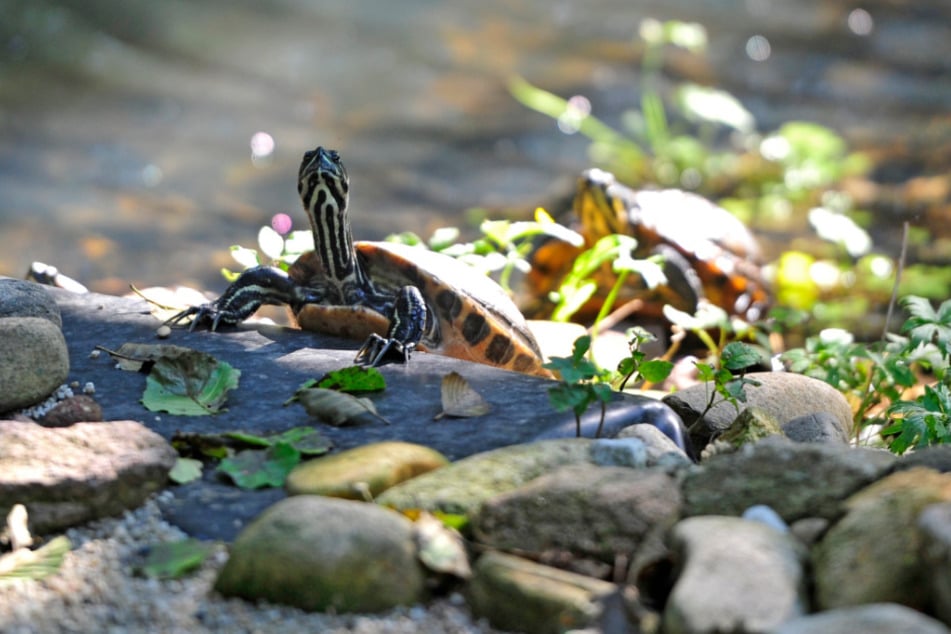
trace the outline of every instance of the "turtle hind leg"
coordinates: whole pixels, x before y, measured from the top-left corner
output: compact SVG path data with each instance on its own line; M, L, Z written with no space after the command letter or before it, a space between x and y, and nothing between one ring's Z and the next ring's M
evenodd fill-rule
M371 334L360 348L355 358L355 363L372 367L376 367L388 361L403 363L407 361L432 322L432 316L418 288L414 286L405 286L398 291L390 316L390 325L386 338L376 334Z
M319 298L313 296L313 292L298 285L283 271L275 267L260 266L245 270L225 291L221 296L212 302L198 306L193 306L180 312L169 319L164 323L177 324L189 317L193 317L189 329L193 330L196 326L205 321L210 322L210 328L213 332L220 324L235 325L247 319L263 304L287 304L293 307L298 307L308 302L319 302Z

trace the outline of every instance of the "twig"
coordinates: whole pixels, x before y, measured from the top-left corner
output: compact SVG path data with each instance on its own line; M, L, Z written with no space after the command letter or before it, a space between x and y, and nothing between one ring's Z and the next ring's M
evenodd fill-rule
M895 279L887 311L881 340L884 342L889 331L889 327L894 308L896 304L899 287L906 259L909 228L909 222L905 220L902 227L902 237L900 253L897 264Z

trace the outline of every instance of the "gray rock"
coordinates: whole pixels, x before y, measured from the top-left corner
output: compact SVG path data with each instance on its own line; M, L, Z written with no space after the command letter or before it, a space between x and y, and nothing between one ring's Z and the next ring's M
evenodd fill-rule
M685 519L676 525L671 534L671 547L683 562L683 568L675 583L663 614L664 631L668 634L718 632L768 632L789 619L803 614L807 607L804 566L806 550L792 537L761 524L731 517L709 516Z
M647 466L648 456L646 444L638 438L624 438L622 439L598 439L593 442L591 448L591 458L593 463L602 466L614 466L640 468Z
M61 328L48 319L37 317L0 317L0 413L36 404L48 396L66 380L69 372L69 357L66 343Z
M479 558L474 568L474 576L466 588L467 600L475 616L487 618L492 626L505 630L544 634L587 629L611 633L629 631L624 602L614 584L540 564L517 557L491 551Z
M900 470L910 469L918 467L926 467L941 472L951 472L951 445L943 444L916 449L901 456L896 464L895 469Z
M848 608L842 608L794 618L784 623L774 630L774 634L947 634L950 630L941 623L921 613L901 605L889 603L877 603Z
M716 455L688 473L683 485L686 515L705 515L710 514L739 515L750 506L761 504L769 505L788 523L811 516L835 519L842 513L842 501L851 494L881 477L888 472L896 460L895 456L886 451L818 443L796 443L782 437L771 437L731 453Z
M681 467L693 464L684 451L656 426L646 424L626 426L617 436L618 439L629 438L636 438L644 442L647 452L648 466Z
M843 395L825 382L802 375L783 372L748 373L747 377L761 381L761 386L746 386L745 391L748 401L739 404L741 411L749 407L759 407L775 417L781 426L798 417L824 412L832 415L845 438L850 436L852 425L852 411ZM663 398L663 402L670 406L683 420L689 428L706 407L712 388L704 383L686 388ZM695 448L699 450L708 442L712 434L727 428L737 415L737 410L732 404L717 396L713 407L704 417L704 421L691 435Z
M52 294L42 285L29 281L0 277L0 318L13 317L37 317L46 319L59 328L63 325L59 308Z
M922 538L921 557L926 568L925 575L931 591L931 606L937 616L946 623L951 624L951 502L927 506L920 516L918 523Z
M312 495L299 495L282 500L267 510L240 534L231 549L230 558L217 579L215 588L224 595L291 605L310 611L377 612L399 605L407 605L421 601L425 595L425 574L417 561L412 522L399 514L372 504Z
M651 530L665 531L679 516L681 502L677 479L661 470L597 466L582 464L563 467L536 479L514 490L487 500L474 519L474 531L480 541L495 548L540 556L566 552L575 556L590 557L612 564L618 554L631 556Z
M846 444L850 441L845 434L838 417L828 412L823 411L796 417L782 425L782 431L789 438L797 442L830 442Z
M848 499L846 503L848 513L830 529L812 552L816 600L820 608L826 609L881 602L900 603L916 609L926 609L930 599L926 583L927 573L921 559L922 537L917 518L928 505L951 500L951 475L920 468L895 473L865 488Z
M549 440L497 449L465 458L433 472L421 475L388 489L376 500L381 504L399 509L411 508L460 514L471 514L487 499L514 489L531 480L560 466L590 462L590 439L565 439L561 440Z
M760 523L770 527L779 532L785 533L790 531L789 525L771 508L765 505L759 504L750 507L744 511L741 517L746 520Z
M177 453L164 439L133 420L96 423L80 423L64 428L46 428L30 422L0 421L0 517L4 517L14 504L22 502L28 509L31 530L40 533L51 532L104 516L115 515L140 505L148 496L166 485L168 473L177 460Z

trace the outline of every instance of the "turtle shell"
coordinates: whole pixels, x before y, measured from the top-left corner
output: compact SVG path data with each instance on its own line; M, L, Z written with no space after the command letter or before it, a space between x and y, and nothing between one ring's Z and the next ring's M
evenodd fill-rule
M636 298L642 301L641 314L660 315L663 303L693 313L700 299L705 299L736 315L756 320L770 302L761 270L762 257L758 243L742 222L723 208L696 194L674 189L636 191L617 183L609 173L590 169L580 179L573 207L587 249L602 237L615 233L633 236L638 243L634 256L644 258L656 253L665 256L668 286L650 290L638 286L639 280L630 278L618 299L618 305ZM530 298L522 308L529 314L539 314L543 298L556 289L582 249L551 239L537 248L532 257L532 270L526 278ZM593 318L617 276L607 266L595 275L600 290L576 316L581 319Z
M433 335L424 337L419 346L422 350L526 373L549 377L550 373L542 367L543 356L521 313L502 288L490 279L451 257L421 248L393 243L361 241L354 243L358 262L377 290L394 296L399 288L409 285L418 287L438 325ZM370 307L321 304L306 304L297 312L296 319L301 328L362 341L372 333L385 336L391 323L387 317ZM314 252L302 255L288 273L298 284L319 288L327 284L319 259Z

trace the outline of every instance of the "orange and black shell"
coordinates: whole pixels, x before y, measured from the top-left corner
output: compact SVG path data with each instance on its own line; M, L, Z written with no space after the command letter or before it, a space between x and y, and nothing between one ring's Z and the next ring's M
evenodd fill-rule
M395 294L399 288L410 285L419 289L437 322L434 336L422 339L419 346L421 350L539 376L550 377L551 373L542 367L543 356L521 313L505 292L492 280L453 258L421 248L394 243L359 241L354 244L358 263L378 291ZM307 304L297 312L296 319L301 328L362 341L372 332L385 337L391 322L386 316L366 306ZM326 284L326 278L316 254L312 252L300 256L288 273L298 284L314 287Z
M618 184L610 185L608 198L595 196L586 188L591 185L584 176L580 179L574 205L579 230L586 243L581 249L556 240L548 241L538 247L532 258L532 271L526 276L530 294L535 297L545 297L557 288L576 257L602 237L615 233L633 236L638 242L634 257L642 258L656 253L673 252L682 256L702 290L702 297L732 314L753 320L761 316L770 303L768 288L762 274L762 256L757 242L745 225L729 212L697 194L674 189L635 191ZM644 301L644 313L659 313L664 302L689 313L696 309L695 298L686 297L674 287L663 287L651 290L636 287L638 280L632 280L618 300L618 304L636 297ZM584 308L579 318L593 317L617 276L606 267L598 276L599 292ZM535 313L529 304L523 307L529 315Z

